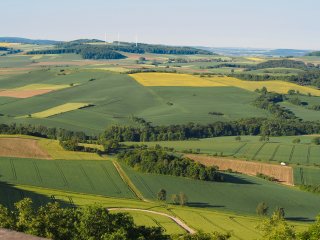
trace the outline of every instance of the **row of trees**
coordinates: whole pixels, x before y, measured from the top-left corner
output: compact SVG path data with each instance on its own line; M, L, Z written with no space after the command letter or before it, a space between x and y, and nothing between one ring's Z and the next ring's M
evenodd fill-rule
M306 122L290 118L286 119L282 113L283 118L274 118L270 119L262 118L255 118L243 119L235 121L225 122L216 122L205 125L192 123L178 125L160 126L143 126L135 127L131 126L115 125L108 127L100 136L101 139L110 140L111 138L120 142L127 141L141 142L150 141L186 140L190 139L209 138L223 136L257 135L275 136L298 135L320 133L320 122Z
M39 125L25 125L21 124L19 125L14 123L12 124L0 124L0 134L16 134L27 135L46 138L54 139L58 139L62 141L70 140L72 139L76 139L79 141L84 142L84 141L98 138L95 136L88 136L83 132L78 132L67 130L60 128L51 128Z
M254 65L250 65L246 67L245 71L249 71L253 70L269 68L292 68L304 70L296 74L285 76L277 76L269 74L256 74L248 72L246 73L234 73L228 76L230 76L245 80L257 81L274 80L284 80L296 83L302 85L312 85L320 88L320 65L315 65L311 63L305 64L304 62L285 59L279 60L271 60Z
M190 159L178 156L164 150L159 146L152 148L148 148L142 147L123 151L118 154L118 159L136 170L143 172L177 176L188 177L194 179L209 181L223 181L223 176L218 171L218 167L207 167L200 163L196 163Z
M266 88L264 86L261 90L255 90L261 94L255 100L253 104L257 107L263 109L267 110L271 113L277 118L282 119L295 119L297 118L293 112L286 108L280 106L278 103L283 101L285 100L285 96L284 95L272 92L268 92Z
M63 54L72 53L76 53L76 50L74 49L64 49L66 48L58 49L55 48L51 49L35 50L30 51L25 54L29 55L44 54Z
M67 48L58 48L42 50L35 50L27 52L27 54L31 55L38 54L63 54L72 53L79 54L85 59L122 59L127 57L117 52L102 45L100 45L76 44L78 45L70 45L73 47Z

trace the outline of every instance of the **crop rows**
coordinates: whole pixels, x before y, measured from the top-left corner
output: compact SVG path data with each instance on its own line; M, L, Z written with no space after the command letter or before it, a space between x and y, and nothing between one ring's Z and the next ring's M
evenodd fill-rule
M57 161L50 161L29 159L1 158L0 165L0 181L8 183L17 184L36 186L82 193L95 194L107 196L126 198L132 198L134 197L128 186L124 183L114 167L111 161L65 161L61 160Z

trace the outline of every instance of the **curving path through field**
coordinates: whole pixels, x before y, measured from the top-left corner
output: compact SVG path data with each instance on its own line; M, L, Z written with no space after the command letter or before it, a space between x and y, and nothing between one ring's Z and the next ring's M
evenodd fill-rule
M165 213L155 211L151 210L142 209L134 208L108 208L109 211L115 211L119 210L124 211L136 211L150 213L167 217L174 221L176 223L182 228L186 230L188 233L192 234L196 233L196 231L190 227L180 219L178 218Z

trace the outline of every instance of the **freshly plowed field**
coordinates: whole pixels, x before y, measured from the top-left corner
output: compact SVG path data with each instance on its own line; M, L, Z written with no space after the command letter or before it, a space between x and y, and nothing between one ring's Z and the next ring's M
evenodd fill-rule
M32 158L51 159L50 155L45 151L38 145L38 141L33 139L13 138L0 138L0 156L7 157L11 157Z
M218 166L220 170L226 170L231 169L234 171L246 174L255 176L257 173L261 173L270 176L274 177L280 182L287 185L294 185L293 180L293 171L291 167L287 166L274 165L270 164L253 162L229 159L197 155L188 154L184 156L189 157L189 158L208 166Z

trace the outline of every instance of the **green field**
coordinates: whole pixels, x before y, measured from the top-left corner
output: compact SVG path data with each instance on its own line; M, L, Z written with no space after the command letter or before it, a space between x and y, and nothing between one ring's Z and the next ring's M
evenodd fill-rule
M233 137L221 137L206 139L183 141L172 141L148 142L140 143L150 146L154 146L158 144L164 147L171 147L178 151L192 150L211 155L220 155L242 159L269 162L285 162L291 164L296 164L311 165L320 164L320 147L311 143L313 136L297 136L275 137L270 138L269 142L259 142L259 136L241 136L241 141L238 141ZM301 141L299 144L293 144L292 141L298 137ZM132 142L127 142L128 145L137 144Z
M319 185L320 183L320 168L306 167L300 166L298 166L294 168L294 183L298 185Z
M123 167L132 181L147 199L155 200L157 192L162 188L166 189L169 195L184 192L188 197L190 206L226 211L236 212L240 214L254 214L258 203L264 201L270 206L270 210L280 207L284 207L286 211L286 217L294 219L297 218L308 218L313 219L320 211L320 207L318 203L320 200L320 196L310 193L287 187L274 183L256 178L243 175L233 174L225 176L225 182L206 182L177 177L152 174L144 174L136 172L131 169Z
M111 161L87 161L83 160L79 161L75 160L71 161L55 160L55 161L9 158L0 158L0 181L12 184L19 184L43 187L68 191L92 194L122 198L134 198L134 195L128 187L122 180L116 169L114 167Z
M156 125L161 124L186 123L191 122L208 123L218 120L225 121L248 117L269 116L265 111L254 107L250 104L257 94L233 87L210 88L166 87L156 87L148 88L141 85L126 75L104 71L82 70L72 70L68 75L60 75L58 70L42 70L11 77L0 80L1 88L15 88L22 87L28 84L79 84L72 87L25 99L13 99L0 97L0 111L4 116L0 117L0 121L6 123L15 122L19 123L42 124L49 126L60 127L72 130L83 130L89 133L99 133L109 124L134 124L130 119L131 115L142 117ZM44 119L29 118L15 119L18 117L44 111L70 102L91 103L93 107L75 110ZM222 112L224 116L213 116L208 113L213 111Z
M233 213L223 212L205 208L181 207L172 205L168 206L154 202L144 202L132 199L111 198L88 194L82 194L62 191L44 188L34 187L22 185L13 185L2 183L0 185L0 196L7 196L0 198L0 203L13 207L13 202L19 201L25 197L31 197L36 205L39 206L48 202L57 201L64 206L71 207L75 205L83 206L97 203L107 207L119 207L148 209L169 214L169 215L178 217L195 230L201 230L207 232L217 231L222 232L231 231L232 235L232 240L237 240L256 239L261 237L261 233L256 228L261 218L253 216L248 216L244 214L240 215ZM129 211L128 213L132 214L136 223L151 226L160 226L164 228L168 234L180 233L184 231L170 220L161 216L137 212ZM290 222L298 230L306 229L308 223Z

